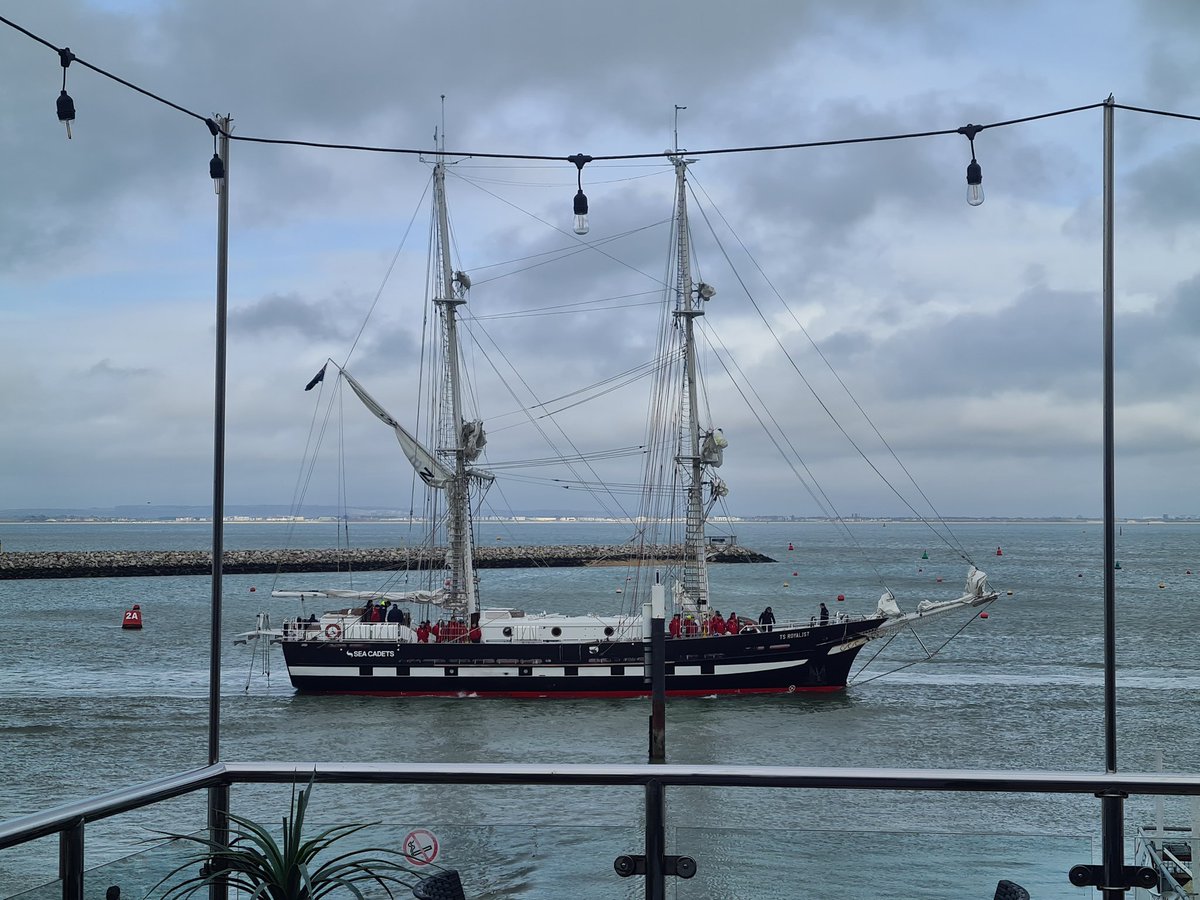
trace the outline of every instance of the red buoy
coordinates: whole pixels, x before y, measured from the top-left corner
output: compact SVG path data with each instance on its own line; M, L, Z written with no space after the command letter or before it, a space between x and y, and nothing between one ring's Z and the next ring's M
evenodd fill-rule
M256 587L252 586L249 589L250 592L256 592Z
M787 548L790 552L794 550L794 546L793 545L790 541Z
M845 598L844 594L838 594L836 598L838 602L841 602L845 600Z
M141 629L143 625L140 605L134 604L131 609L125 610L122 625L122 629Z
M798 576L798 572L795 571L791 574L793 574L793 578L794 577Z
M998 556L1002 556L1003 555L1002 550L1000 546L998 546L996 551L996 555Z
M987 619L989 615L987 612L981 612L978 616L982 619Z

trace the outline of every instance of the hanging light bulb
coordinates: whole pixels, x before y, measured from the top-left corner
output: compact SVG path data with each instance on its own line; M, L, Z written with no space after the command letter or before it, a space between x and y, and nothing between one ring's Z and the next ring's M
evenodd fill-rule
M224 164L218 153L215 152L209 163L210 176L214 181L214 193L218 195L221 193L221 189L222 183L225 177L225 169Z
M982 170L980 165L976 160L973 141L979 132L983 130L983 126L969 124L956 130L968 139L971 151L971 160L967 167L966 174L966 179L968 187L967 196L967 201L970 206L975 207L980 206L984 201L984 194L982 186Z
M573 230L578 235L586 235L590 229L588 218L588 199L580 187L574 198L574 221Z
M982 172L981 167L973 157L967 168L966 177L968 187L967 196L967 201L970 206L975 207L981 205L984 201L984 192L982 186Z
M71 123L76 116L73 100L66 91L66 71L72 61L76 58L69 48L59 49L60 61L63 71L62 89L56 103L57 118L64 123L68 139L72 139Z
M72 139L71 121L75 119L75 107L72 99L65 90L62 90L56 102L58 119L65 124L66 132L68 139Z
M585 164L592 161L592 157L584 154L578 154L568 157L568 161L574 163L577 168L577 181L578 189L573 202L574 216L573 231L578 235L586 235L590 228L588 218L588 200L582 189L582 171Z
M214 193L220 196L222 184L226 174L224 163L218 152L217 145L217 139L220 129L216 122L211 117L204 120L213 137L214 147L214 153L209 164L210 177L214 180Z

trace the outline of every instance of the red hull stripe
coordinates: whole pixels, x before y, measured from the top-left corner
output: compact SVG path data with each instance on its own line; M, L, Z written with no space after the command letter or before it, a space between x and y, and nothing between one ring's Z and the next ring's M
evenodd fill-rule
M428 697L538 699L628 699L650 696L648 691L574 691L566 692L508 691L421 691L414 692L378 690L320 690L324 694L361 695L388 697ZM809 686L796 686L793 691L786 688L723 689L669 690L667 697L700 697L718 695L801 693L827 693L844 690L844 685Z

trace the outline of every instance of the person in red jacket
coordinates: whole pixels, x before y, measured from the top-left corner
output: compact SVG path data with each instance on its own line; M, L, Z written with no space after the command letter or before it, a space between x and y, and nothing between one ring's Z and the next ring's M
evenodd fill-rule
M697 622L693 616L689 614L684 623L684 631L686 636L691 637L696 636L700 630Z
M731 612L726 623L727 633L735 635L740 632L740 627L736 613Z
M423 643L428 642L430 633L429 622L427 621L422 621L416 630L417 641Z
M680 635L682 625L681 624L680 613L675 613L672 618L668 626L669 634L672 638L678 638Z
M727 630L726 624L719 611L714 611L710 626L711 633L715 635L722 635L726 634Z

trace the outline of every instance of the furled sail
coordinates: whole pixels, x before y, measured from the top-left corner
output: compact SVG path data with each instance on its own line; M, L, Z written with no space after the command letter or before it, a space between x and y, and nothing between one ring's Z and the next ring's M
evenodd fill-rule
M274 590L270 595L275 598L312 599L333 599L387 601L395 603L408 602L418 602L438 605L443 604L446 598L446 592L440 589L435 591L424 590L402 591L330 589L300 591Z
M473 462L478 458L487 441L485 435L482 421L476 420L462 423L461 432L461 441L465 457L468 462Z
M380 420L393 428L395 434L405 454L422 480L431 487L442 488L455 476L429 451L410 434L380 405L367 392L348 372L342 369L342 374L361 401Z
M707 431L703 437L701 452L703 462L707 465L714 467L721 467L723 460L723 453L729 442L724 436L720 428Z

